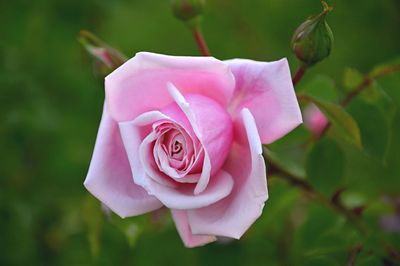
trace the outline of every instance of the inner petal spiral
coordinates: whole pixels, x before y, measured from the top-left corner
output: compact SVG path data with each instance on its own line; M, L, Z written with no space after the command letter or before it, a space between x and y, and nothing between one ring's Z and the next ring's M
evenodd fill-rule
M189 183L197 182L197 175L193 175L196 171L197 167L193 167L202 162L202 151L200 143L197 138L188 133L187 130L177 123L170 121L164 121L155 124L153 127L155 134L155 142L153 148L153 153L155 161L159 170L171 178L178 182Z

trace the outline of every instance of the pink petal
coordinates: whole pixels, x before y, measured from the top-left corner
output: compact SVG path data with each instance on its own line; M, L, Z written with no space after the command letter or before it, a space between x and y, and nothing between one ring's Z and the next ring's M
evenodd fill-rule
M302 123L301 113L294 90L291 79L290 70L286 59L272 62L260 62L243 59L234 59L225 61L231 68L236 80L236 86L233 99L230 105L230 109L234 115L239 113L244 107L249 109L253 115L255 119L262 143L271 143L280 138L295 128Z
M127 149L128 156L139 157L134 159L134 161L140 160L140 163L144 169L146 174L146 178L149 177L157 182L166 186L172 187L176 187L177 183L172 178L177 175L177 172L173 173L174 169L170 168L164 170L164 171L160 171L155 161L152 144L157 138L156 134L152 131L142 142L139 147L138 153L130 155L132 151L128 151L129 147L125 144ZM123 137L125 143L125 136ZM166 170L171 170L167 172ZM172 176L168 175L171 174ZM150 191L150 189L147 190Z
M136 183L148 189L149 178L156 180L157 182L174 188L177 184L171 177L175 177L176 173L169 176L159 170L154 158L154 152L151 143L157 139L157 135L153 131L153 127L155 123L168 122L178 123L168 116L158 111L151 111L140 115L133 120L119 123L121 134L129 160L132 166L132 172ZM186 181L190 181L189 179L199 179L194 176L190 177ZM172 170L174 169L167 168L164 170ZM163 171L168 173L172 174L167 171Z
M226 172L222 171L215 174L204 191L196 196L193 192L195 184L185 183L168 184L155 181L154 175L161 175L160 171L157 171L148 163L153 161L153 157L145 161L146 155L139 149L142 144L141 137L150 134L147 138L151 138L151 132L153 123L162 119L172 119L159 112L153 111L141 115L132 121L119 123L122 137L127 154L131 165L134 178L136 183L144 187L150 194L156 196L167 208L182 209L189 209L205 207L222 199L227 196L231 192L233 185L233 181L231 175ZM156 180L164 177L160 176ZM149 177L153 174L153 178Z
M171 56L141 52L121 66L105 78L106 99L110 114L116 121L123 121L130 120L147 111L160 109L171 102L171 98L167 91L165 86L167 82L172 82L177 86L185 93L197 93L214 99L222 105L226 105L232 96L234 88L234 77L226 64L212 57L197 57Z
M171 213L176 226L178 232L185 246L190 248L195 247L202 246L211 242L215 242L216 238L215 236L201 235L193 235L191 231L190 226L188 222L187 214L185 211L177 210L171 210Z
M193 192L195 184L182 183L178 186L173 188L158 183L150 179L150 185L148 189L149 192L154 195L168 208L183 210L201 208L213 204L228 196L231 192L234 184L232 176L226 171L221 170L211 178L207 187L199 194L194 194Z
M148 138L152 131L152 124L157 121L162 120L169 120L170 118L161 113L157 111L153 111L142 114L135 119L131 121L124 122L120 122L119 125L121 135L124 145L131 167L133 176L135 183L136 183L145 188L148 188L149 184L149 179L147 171L151 171L151 168L145 168L141 161L140 154L140 147L144 139ZM153 160L149 160L148 163L155 161Z
M197 137L204 148L204 160L201 177L200 178L195 189L195 194L199 194L207 187L210 177L220 169L226 158L230 149L233 137L232 126L232 122L230 116L221 105L209 98L199 95L188 94L185 100L185 98L176 87L172 83L168 83L168 89L171 95L188 119Z
M241 113L242 120L238 119L235 130L235 140L229 157L224 167L234 178L234 187L230 195L219 202L205 208L188 211L189 223L194 234L204 234L236 238L239 239L261 214L264 204L268 197L265 163L262 154L262 148L254 118L248 109L244 109Z
M92 159L87 177L83 185L96 197L121 217L133 216L151 211L161 207L162 203L155 198L151 196L141 187L135 184L133 180L131 170L129 164L121 139L118 124L110 118L106 109L104 107L103 115L100 126Z

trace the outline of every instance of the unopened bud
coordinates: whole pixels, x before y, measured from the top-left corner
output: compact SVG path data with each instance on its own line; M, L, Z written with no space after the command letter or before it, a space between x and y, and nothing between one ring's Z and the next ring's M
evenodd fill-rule
M107 74L121 65L127 60L127 57L117 50L111 47L90 32L82 30L79 35L78 39L81 44L90 55L95 58L96 61L94 62L95 70L98 74L103 75Z
M171 5L173 13L176 17L184 22L190 26L197 21L198 21L203 13L204 7L204 0L173 0Z
M297 28L292 38L291 46L293 51L298 59L307 67L317 63L329 56L332 47L333 41L333 35L331 30L326 20L326 16L333 8L327 5L327 2L321 1L324 7L323 11L319 14L315 16L310 17Z
M325 115L321 112L319 108L313 104L311 104L304 109L303 117L304 119L304 123L305 127L309 129L315 138L319 138L327 126L329 122Z

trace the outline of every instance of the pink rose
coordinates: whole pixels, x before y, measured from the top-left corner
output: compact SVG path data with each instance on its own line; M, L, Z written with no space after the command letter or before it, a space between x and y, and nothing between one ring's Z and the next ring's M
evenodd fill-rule
M307 106L307 107L304 111L304 125L310 130L314 137L318 138L324 130L328 123L328 120L318 107L313 104L311 104Z
M170 56L141 52L105 78L106 102L89 171L84 186L95 196L121 217L133 216L152 211L164 206L170 209L179 234L187 247L199 246L216 240L216 235L239 239L261 214L264 204L268 197L265 166L261 143L271 143L289 132L302 122L300 111L291 80L290 71L286 59L270 63L239 59L220 61L211 57L186 57Z

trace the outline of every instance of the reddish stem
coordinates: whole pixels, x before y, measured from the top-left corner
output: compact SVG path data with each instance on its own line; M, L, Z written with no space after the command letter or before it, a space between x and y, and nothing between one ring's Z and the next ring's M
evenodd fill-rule
M193 34L200 51L203 56L209 56L211 55L206 43L205 39L204 38L201 30L199 27L195 27L193 30Z
M297 71L297 72L294 77L292 81L293 82L293 86L297 86L295 85L300 81L304 74L306 69L302 66L300 66Z

